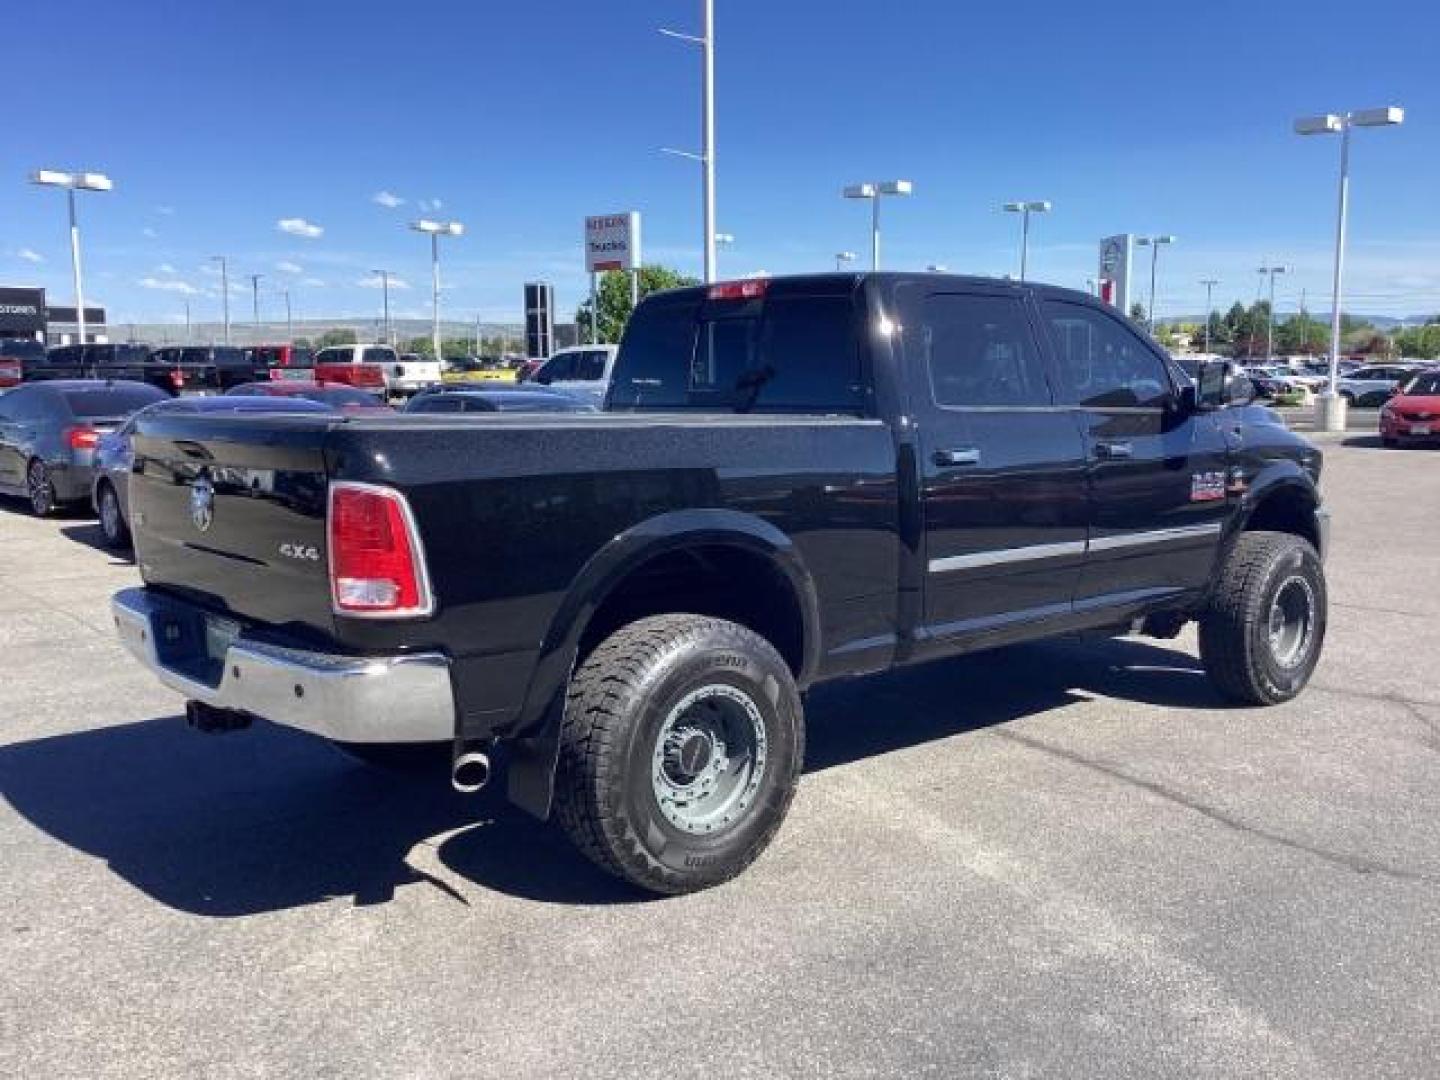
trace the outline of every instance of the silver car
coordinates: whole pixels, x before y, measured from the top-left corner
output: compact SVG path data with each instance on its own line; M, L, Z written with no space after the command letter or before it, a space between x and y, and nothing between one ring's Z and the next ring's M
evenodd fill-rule
M51 515L65 505L84 502L90 497L96 448L103 435L121 425L133 412L168 397L162 390L139 382L116 380L49 380L21 385L0 396L0 493L23 496L37 516Z

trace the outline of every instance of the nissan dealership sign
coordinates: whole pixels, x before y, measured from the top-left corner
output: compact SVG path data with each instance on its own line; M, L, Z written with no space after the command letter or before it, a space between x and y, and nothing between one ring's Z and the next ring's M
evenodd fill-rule
M639 212L632 212L586 217L585 225L586 270L590 273L637 270L642 265L641 252L641 228Z

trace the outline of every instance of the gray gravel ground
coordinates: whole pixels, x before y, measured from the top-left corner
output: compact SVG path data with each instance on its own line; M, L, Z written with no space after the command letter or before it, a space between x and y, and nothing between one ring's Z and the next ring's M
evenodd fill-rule
M855 1077L1434 1077L1440 1051L1440 451L1384 451L1365 438L1328 442L1327 490L1336 514L1330 640L1314 685L1299 701L1269 711L1223 708L1197 670L1194 638L1027 647L825 689L811 696L810 769L779 841L742 880L697 897L642 899L588 867L557 834L487 795L462 800L441 780L399 780L354 765L325 745L272 728L212 739L183 729L179 700L126 660L109 633L107 596L135 579L133 567L97 548L98 530L82 518L43 523L0 506L0 1075L34 1077Z

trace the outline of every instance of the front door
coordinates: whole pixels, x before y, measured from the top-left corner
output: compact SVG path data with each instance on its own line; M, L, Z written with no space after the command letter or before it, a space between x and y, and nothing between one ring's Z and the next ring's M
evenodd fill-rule
M918 425L925 576L922 626L916 629L916 654L944 653L973 644L996 644L1033 635L1040 624L1067 616L1083 562L1088 512L1084 447L1072 414L1057 404L1045 355L1039 346L1030 306L1018 291L1004 288L933 291L927 284L902 299L903 339L910 410Z
M1182 410L1171 367L1161 352L1119 316L1096 304L1046 299L1039 304L1056 356L1056 369L1065 402L1074 408L1085 436L1092 509L1085 568L1076 597L1077 610L1123 615L1204 585L1212 572L1230 497L1226 438L1215 414Z

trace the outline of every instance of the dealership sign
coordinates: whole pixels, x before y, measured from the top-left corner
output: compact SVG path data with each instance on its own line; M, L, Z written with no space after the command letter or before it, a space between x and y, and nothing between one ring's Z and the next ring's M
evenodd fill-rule
M46 326L46 303L44 290L39 288L0 288L0 337L32 338L44 333Z
M642 264L641 253L641 226L639 212L632 212L586 217L585 223L586 272L623 271L637 270Z
M1122 311L1128 313L1130 304L1134 238L1132 234L1122 234L1102 239L1100 246L1099 274L1097 283L1099 298Z

